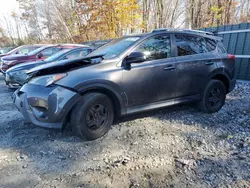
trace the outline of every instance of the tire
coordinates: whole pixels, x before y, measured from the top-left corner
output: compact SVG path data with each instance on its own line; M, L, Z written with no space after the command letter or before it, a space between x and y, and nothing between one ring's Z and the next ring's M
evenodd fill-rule
M106 134L109 130L113 122L114 116L114 112L113 105L111 99L107 96L101 93L88 93L87 95L86 93L73 109L71 113L70 123L72 127L73 132L78 136L87 140L94 140L101 137Z
M207 84L202 96L202 99L199 104L199 108L204 112L209 113L214 113L220 110L225 103L226 95L226 90L225 86L222 81L216 80L210 80Z

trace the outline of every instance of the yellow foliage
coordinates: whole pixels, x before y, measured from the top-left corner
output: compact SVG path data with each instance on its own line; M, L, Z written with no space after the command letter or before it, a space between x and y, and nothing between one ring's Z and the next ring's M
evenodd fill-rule
M218 13L224 10L226 8L224 6L219 8L218 6L212 6L211 9L212 12L217 13Z
M139 13L139 8L138 1L136 0L106 0L104 3L106 13L106 17L108 21L107 23L110 26L109 31L111 37L116 37L121 35L124 31L124 29L131 29L135 27L136 23L141 17Z
M87 15L90 17L87 24L86 24L89 28L106 35L106 38L112 38L119 37L128 31L130 31L136 28L142 28L140 8L138 0L103 0L97 1L83 0L80 2L85 4L84 9L81 3L81 12L82 16Z

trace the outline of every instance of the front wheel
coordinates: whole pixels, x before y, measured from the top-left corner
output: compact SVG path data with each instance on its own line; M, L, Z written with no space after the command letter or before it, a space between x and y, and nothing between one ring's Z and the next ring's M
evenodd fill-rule
M208 113L214 113L220 110L225 103L226 95L226 90L225 86L221 81L217 80L210 80L207 85L202 96L202 99L200 103L199 104L201 110Z
M113 105L111 99L107 96L101 93L89 93L84 95L81 101L77 103L77 104L74 108L71 114L70 122L73 130L78 136L82 138L86 138L88 140L93 140L101 137L108 132L113 122L114 116L114 112Z

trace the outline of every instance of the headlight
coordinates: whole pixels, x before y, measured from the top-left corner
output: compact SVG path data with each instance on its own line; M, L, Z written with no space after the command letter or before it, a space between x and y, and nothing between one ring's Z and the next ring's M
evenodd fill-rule
M15 76L19 76L27 73L25 72L28 70L20 70L16 71L12 71L14 72L10 71L8 73L8 71L6 72L10 75Z
M28 83L36 85L39 85L48 86L63 78L67 76L67 74L63 73L61 74L59 74L49 75L36 77L30 80Z
M14 61L3 61L3 63L8 65L16 61L17 60L12 60Z

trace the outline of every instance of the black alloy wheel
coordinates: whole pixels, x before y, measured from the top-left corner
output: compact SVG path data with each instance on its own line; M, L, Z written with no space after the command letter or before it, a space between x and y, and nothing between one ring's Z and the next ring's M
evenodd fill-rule
M71 113L70 123L75 134L82 138L89 140L93 140L101 137L107 133L111 126L113 122L114 116L114 111L113 104L110 98L106 95L101 93L93 92L94 93L89 93L85 94L82 98L76 105L73 109Z
M201 110L208 113L214 113L220 110L225 103L226 95L226 90L225 86L221 81L217 80L210 80L206 86L206 87L203 93L202 99L199 104Z
M93 106L89 108L89 109L86 116L86 121L87 125L90 130L96 130L102 127L106 122L108 118L108 110L101 104L97 104Z

